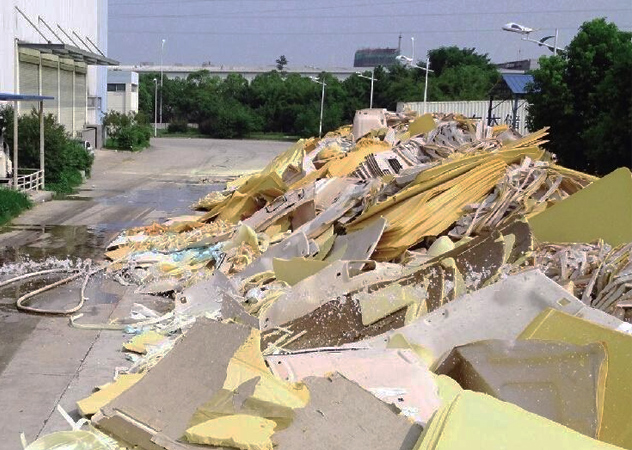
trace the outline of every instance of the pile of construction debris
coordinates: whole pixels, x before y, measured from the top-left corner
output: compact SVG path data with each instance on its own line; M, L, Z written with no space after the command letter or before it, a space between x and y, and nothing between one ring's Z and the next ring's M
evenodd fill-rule
M632 429L627 422L632 413L632 326L628 322L632 299L632 175L622 168L601 179L559 166L544 148L546 129L523 137L504 126L492 126L456 115L409 115L370 110L359 112L354 123L320 138L300 140L259 172L231 181L223 192L213 192L193 205L200 213L124 232L107 247L108 264L98 267L122 283L137 285L140 292L173 297L173 310L163 316L139 305L133 312L134 323L102 325L135 334L125 347L134 363L124 371L118 370L115 381L78 403L79 412L91 419L90 428L46 436L26 448L182 450L202 446L253 450L284 449L529 449L632 448ZM76 316L70 321L77 327L95 327Z

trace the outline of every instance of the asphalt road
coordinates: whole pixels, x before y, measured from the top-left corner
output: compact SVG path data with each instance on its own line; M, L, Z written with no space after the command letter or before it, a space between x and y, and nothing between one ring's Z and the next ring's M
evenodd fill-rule
M101 258L103 244L124 228L163 220L173 215L186 214L191 203L219 185L227 177L260 169L276 155L291 144L284 142L161 138L153 140L150 148L140 153L97 151L92 177L72 197L40 204L25 213L0 232L0 281L2 269L30 258L35 260L50 256L61 258ZM129 365L120 350L126 337L119 331L80 330L69 327L67 318L18 313L13 304L15 300L33 286L16 286L0 291L0 403L3 415L0 421L0 448L20 449L19 433L24 432L29 443L45 433L69 428L55 409L58 404L78 418L75 402L91 393L95 387L112 380L114 367ZM132 303L139 302L158 309L164 306L156 298L135 294L133 287L125 287L106 279L95 279L87 294L89 299L82 311L85 322L100 323L128 316ZM78 301L79 285L72 283L41 296L34 304L49 307L69 307Z

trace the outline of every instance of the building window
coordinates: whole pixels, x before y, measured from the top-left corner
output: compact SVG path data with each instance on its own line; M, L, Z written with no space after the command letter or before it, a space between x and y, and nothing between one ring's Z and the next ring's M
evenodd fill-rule
M125 84L123 83L108 83L107 87L107 91L110 92L125 92Z
M138 85L136 85L132 84L131 87L131 92L138 92Z

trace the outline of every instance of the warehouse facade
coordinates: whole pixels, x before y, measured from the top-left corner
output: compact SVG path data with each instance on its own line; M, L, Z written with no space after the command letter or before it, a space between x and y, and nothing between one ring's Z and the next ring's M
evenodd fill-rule
M34 94L54 97L55 99L45 103L45 113L52 113L72 136L81 138L96 134L103 112L107 111L107 70L105 66L119 64L107 56L107 0L67 0L54 2L45 0L3 0L0 4L0 63L3 68L0 72L0 92L9 92L19 94ZM19 114L27 113L36 105L22 102L18 107ZM97 144L96 135L94 139L85 137Z

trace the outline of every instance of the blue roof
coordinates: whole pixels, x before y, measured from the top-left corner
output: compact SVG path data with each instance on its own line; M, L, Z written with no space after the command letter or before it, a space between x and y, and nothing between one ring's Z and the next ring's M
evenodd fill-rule
M526 88L528 84L533 82L533 76L529 74L502 74L502 78L513 94L526 94L527 92Z
M4 93L0 92L0 101L35 101L52 100L55 98L50 96L45 96L25 94L20 94Z

